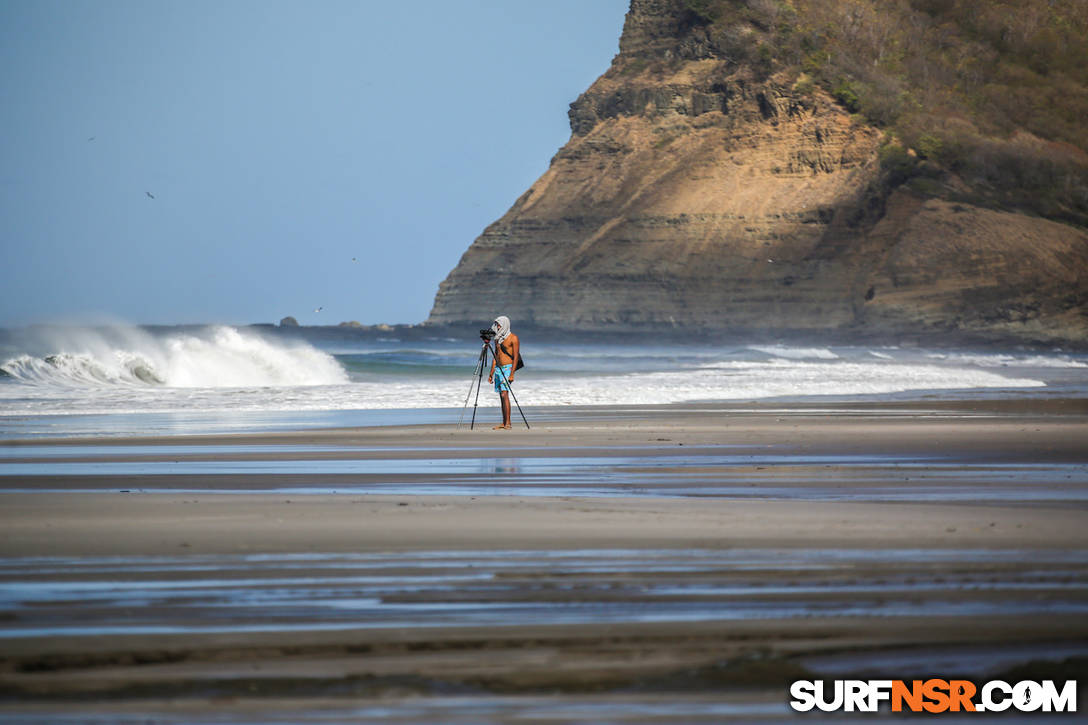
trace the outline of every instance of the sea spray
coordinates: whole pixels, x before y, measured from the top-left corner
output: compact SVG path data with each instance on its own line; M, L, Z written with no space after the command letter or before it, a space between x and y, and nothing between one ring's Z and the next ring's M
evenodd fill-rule
M332 356L304 343L290 344L269 340L228 327L217 327L212 330L210 339L188 335L165 339L165 378L169 385L176 387L226 387L324 385L347 383L347 375Z
M334 357L303 342L288 342L266 339L257 334L222 326L156 336L134 328L56 329L39 334L34 346L51 351L39 355L21 354L8 359L0 367L7 377L22 383L69 388L115 386L159 386L171 388L222 388L332 385L346 383L347 375Z

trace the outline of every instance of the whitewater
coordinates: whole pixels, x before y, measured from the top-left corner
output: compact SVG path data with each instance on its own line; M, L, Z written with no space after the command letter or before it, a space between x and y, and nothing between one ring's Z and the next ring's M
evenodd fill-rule
M93 424L104 432L130 432L144 424L162 428L164 419L238 420L238 427L274 417L286 424L314 411L403 411L400 420L450 421L450 413L475 402L474 371L479 352L478 340L431 339L411 342L391 338L364 342L315 343L256 328L235 328L226 325L156 331L124 326L7 331L0 342L0 435L83 432L71 419L96 416ZM1088 389L1088 355L1066 353L720 344L719 346L536 344L531 339L523 341L527 367L519 374L514 388L521 406L596 405L597 407L718 401L805 400L862 398L930 399L978 394L992 396L1082 395ZM493 407L495 395L484 378L479 404ZM365 422L365 417L342 418L335 422ZM139 416L158 416L156 425ZM444 411L412 416L411 411Z

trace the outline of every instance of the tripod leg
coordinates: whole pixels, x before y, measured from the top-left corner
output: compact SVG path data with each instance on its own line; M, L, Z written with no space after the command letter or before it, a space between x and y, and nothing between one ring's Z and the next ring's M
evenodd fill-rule
M481 362L477 379L476 397L472 417L472 421L470 425L470 430L474 429L474 423L478 406L478 402L482 380L482 376L483 368L486 364L486 348L481 353Z
M467 404L471 396L473 387L476 381L476 377L478 374L479 363L477 363L477 367L474 371L470 380L470 383L458 422L458 429L463 425L463 421L467 408Z
M509 391L514 403L522 417L527 429L531 429L528 423L524 413L514 395L512 386Z
M463 424L463 420L469 399L472 393L473 386L477 383L477 379L482 373L482 367L484 363L485 354L482 349L478 359L476 368L473 373L463 406L461 415L458 424L459 429Z

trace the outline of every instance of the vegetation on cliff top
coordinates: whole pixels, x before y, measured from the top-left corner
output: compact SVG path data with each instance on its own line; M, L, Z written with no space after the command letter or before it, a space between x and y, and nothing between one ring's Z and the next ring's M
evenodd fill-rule
M763 78L790 79L795 91L806 93L821 87L864 120L887 131L892 139L881 158L893 182L908 184L916 191L1032 213L1088 228L1088 24L1088 3L1083 0L995 0L981 3L970 0L683 0L690 30L711 54Z

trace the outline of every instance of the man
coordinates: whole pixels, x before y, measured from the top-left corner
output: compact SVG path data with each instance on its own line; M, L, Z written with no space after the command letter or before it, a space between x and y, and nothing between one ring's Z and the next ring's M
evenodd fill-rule
M505 316L498 316L490 327L496 334L494 339L495 347L495 356L492 361L488 382L494 384L494 389L500 396L503 420L502 424L494 427L493 430L507 430L511 429L510 385L513 381L516 369L516 362L520 356L520 345L518 337L511 332L511 326L509 318ZM499 376L495 375L497 362L499 369Z

